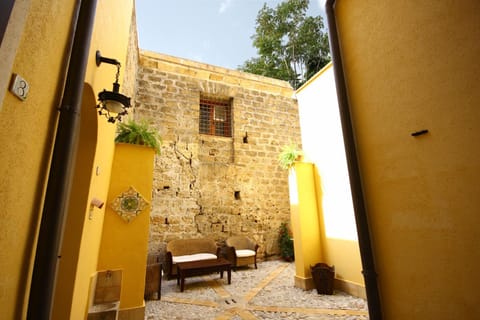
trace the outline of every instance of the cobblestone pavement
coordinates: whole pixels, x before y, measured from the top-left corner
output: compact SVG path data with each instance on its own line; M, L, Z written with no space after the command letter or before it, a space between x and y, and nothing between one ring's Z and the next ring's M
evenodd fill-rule
M145 320L176 319L180 320L195 319L236 320L267 319L294 319L311 320L315 319L326 320L338 319L347 320L368 320L367 302L363 299L351 296L336 290L333 295L318 295L315 289L307 291L294 287L295 264L276 260L258 263L258 269L250 268L243 268L232 272L232 283L227 285L226 274L222 280L216 275L187 278L185 282L185 289L182 293L174 280L162 280L162 293L161 300L146 301Z

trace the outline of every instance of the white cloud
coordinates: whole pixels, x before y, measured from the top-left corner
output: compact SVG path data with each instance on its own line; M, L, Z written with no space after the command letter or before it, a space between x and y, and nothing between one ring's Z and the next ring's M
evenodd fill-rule
M228 8L229 7L230 7L232 0L223 0L220 5L219 12L221 14L225 12Z

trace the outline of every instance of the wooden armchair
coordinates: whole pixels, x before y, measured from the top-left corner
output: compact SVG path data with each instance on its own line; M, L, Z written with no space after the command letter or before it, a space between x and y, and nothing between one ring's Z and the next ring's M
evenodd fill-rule
M232 264L233 270L240 266L245 266L250 264L254 264L255 268L257 268L256 257L257 259L257 250L259 246L252 240L244 236L232 236L226 239L227 253L226 251L227 258Z

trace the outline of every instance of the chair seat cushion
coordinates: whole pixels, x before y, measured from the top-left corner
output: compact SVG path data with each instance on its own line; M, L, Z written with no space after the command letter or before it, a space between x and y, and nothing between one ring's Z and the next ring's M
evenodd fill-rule
M198 261L201 260L217 259L217 257L215 254L207 253L199 253L197 254L186 255L178 256L173 256L172 259L173 264L184 262Z
M244 249L240 250L236 250L236 253L237 257L246 257L255 256L255 251L247 249Z

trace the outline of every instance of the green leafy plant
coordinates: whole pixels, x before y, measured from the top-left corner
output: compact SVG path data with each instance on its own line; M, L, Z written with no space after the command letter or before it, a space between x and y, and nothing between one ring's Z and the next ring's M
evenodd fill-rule
M292 167L294 162L298 160L302 155L302 152L298 149L297 145L290 143L292 144L286 145L283 147L281 152L278 157L278 161L280 166L284 169L288 170Z
M273 78L289 81L293 88L297 89L331 60L327 32L324 26L324 22L321 16L310 16L308 8L310 4L310 0L286 0L279 3L276 8L270 7L265 3L258 13L256 18L255 33L252 37L253 45L257 50L257 56L245 61L243 65L239 66L240 70Z
M162 141L160 136L157 131L153 128L144 120L137 122L133 120L129 120L124 123L119 123L117 127L117 135L115 139L115 142L132 144L143 145L153 148L156 152L156 153L160 154L160 148Z
M289 261L293 261L294 259L294 247L293 240L290 235L290 233L288 229L287 223L282 223L280 227L278 242L280 250L280 255L284 260Z

